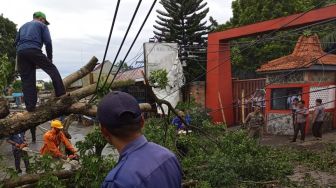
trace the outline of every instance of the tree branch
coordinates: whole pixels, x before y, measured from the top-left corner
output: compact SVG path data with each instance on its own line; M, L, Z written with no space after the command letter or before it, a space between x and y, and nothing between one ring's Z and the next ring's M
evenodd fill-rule
M205 135L205 136L219 147L221 147L219 143L210 136L212 135L210 135L200 128L195 126L190 125L186 122L184 118L181 117L175 109L170 103L171 102L161 99L159 99L154 93L151 86L150 87L149 82L145 75L143 71L142 72L144 78L145 84L148 89L150 94L151 94L155 101L159 106L163 104L167 105L169 110L179 118L186 127L187 131L186 132L188 135L188 129L192 128L193 129L198 131Z

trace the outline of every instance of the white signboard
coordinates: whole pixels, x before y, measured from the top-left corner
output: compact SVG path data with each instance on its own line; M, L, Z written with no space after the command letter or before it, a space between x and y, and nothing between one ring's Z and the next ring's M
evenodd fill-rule
M167 71L168 75L168 84L165 89L157 88L153 88L154 93L156 94L158 98L163 99L168 101L175 107L181 98L180 88L185 84L185 78L183 74L183 69L178 57L178 45L175 43L144 43L145 59L145 69L147 78L149 78L151 72L156 70L163 69ZM168 108L164 104L164 113L168 113ZM158 108L159 113L162 113L161 109Z

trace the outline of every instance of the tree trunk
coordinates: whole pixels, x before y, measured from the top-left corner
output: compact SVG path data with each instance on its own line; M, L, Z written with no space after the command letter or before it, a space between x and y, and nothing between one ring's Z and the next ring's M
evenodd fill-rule
M8 103L6 99L2 97L0 97L0 119L1 119L9 115L10 112L9 109Z
M47 174L27 174L13 179L9 179L4 181L4 188L12 188L21 186L26 185L33 184L39 181L41 177L42 176ZM67 170L60 170L62 171L53 172L52 175L56 176L60 179L68 179L72 177L75 173L75 171Z

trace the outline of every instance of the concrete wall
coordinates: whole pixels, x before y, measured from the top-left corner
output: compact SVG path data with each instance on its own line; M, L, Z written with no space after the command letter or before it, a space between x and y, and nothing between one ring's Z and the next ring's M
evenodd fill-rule
M266 79L266 84L272 83L273 84L278 84L295 83L304 83L305 81L305 72L298 72L294 74L290 74L286 77L284 77L284 73L282 71L281 73L267 74Z
M269 113L267 117L267 129L269 133L279 135L292 135L294 132L292 124L292 116L281 113Z
M310 71L312 72L307 72L306 75L306 81L315 82L335 82L336 80L336 76L334 72L330 72L316 71Z
M292 124L292 116L290 115L278 113L269 113L267 119L268 122L267 129L269 133L279 135L293 135L294 132ZM331 112L326 112L326 114L323 126L323 130L324 132L329 131L333 129L333 113ZM311 121L312 117L312 112L310 112L309 117L309 127L307 131L306 129L306 133L311 133L312 125Z
M189 97L193 98L199 104L203 107L205 106L205 82L203 81L195 81L197 82L192 82L189 87Z

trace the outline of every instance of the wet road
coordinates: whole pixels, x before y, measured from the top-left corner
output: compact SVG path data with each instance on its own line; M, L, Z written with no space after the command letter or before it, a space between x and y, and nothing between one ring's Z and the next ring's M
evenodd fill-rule
M47 122L37 127L36 132L36 143L32 143L30 130L28 130L25 135L28 143L29 144L29 148L35 152L39 152L40 149L43 145L43 135L45 131L50 129L50 122ZM74 146L76 142L84 140L86 134L87 135L94 127L92 126L85 126L77 124L77 122L74 122L69 128L69 132L72 137L71 142ZM11 145L7 143L5 139L1 140L0 141L0 154L3 158L1 162L3 166L7 167L14 168L14 157L13 157ZM103 154L112 154L117 158L118 154L116 152L111 146L107 145L103 151ZM21 167L24 172L25 170L23 162L23 161L21 161ZM0 168L0 176L3 175ZM30 156L35 154L29 153Z

